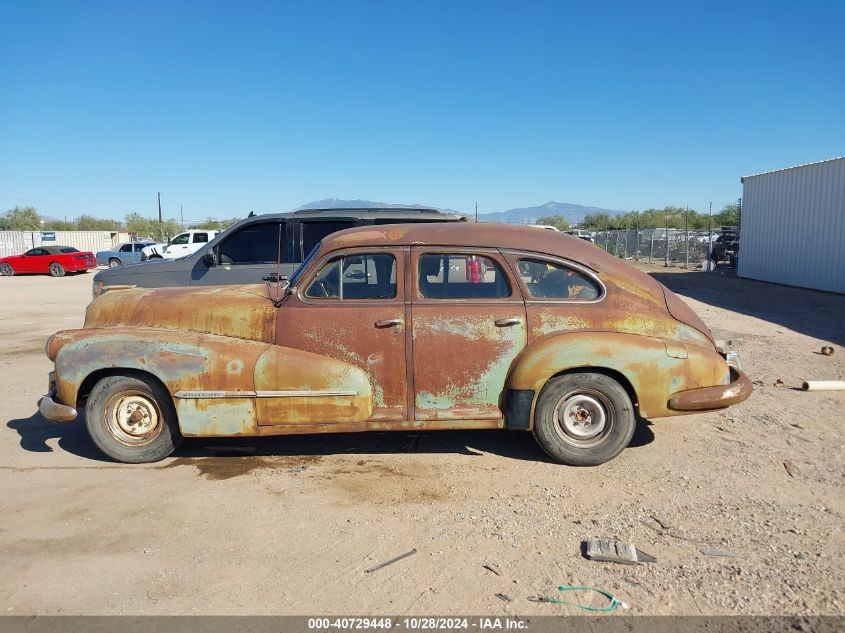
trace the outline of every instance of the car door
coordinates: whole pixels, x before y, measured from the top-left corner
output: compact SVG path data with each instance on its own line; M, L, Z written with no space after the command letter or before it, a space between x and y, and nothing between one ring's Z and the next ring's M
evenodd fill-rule
M281 258L279 268L280 274L289 276L296 266L289 262L289 249L286 220L275 219L262 222L254 222L243 226L214 246L213 251L215 263L211 267L205 257L198 257L194 264L190 281L191 285L220 285L262 283L275 277L277 257Z
M414 278L411 305L411 327L415 419L421 421L444 420L503 420L501 401L510 364L526 345L525 305L519 288L511 277L507 264L496 249L434 249L430 247L413 247L411 255L411 268Z
M361 369L369 379L373 396L373 409L370 420L377 422L405 422L408 418L408 395L406 369L404 250L400 248L356 249L341 253L329 254L309 267L298 287L292 289L279 310L276 325L276 343L281 346L307 351L349 363ZM260 424L274 424L274 410L288 405L285 399L261 398L258 403ZM319 402L313 399L314 421L320 421ZM272 385L256 386L256 390L273 389Z
M184 233L178 235L172 239L167 247L166 257L169 259L174 259L189 254L190 250L190 240L191 238L190 233Z
M132 253L127 255L126 260L132 263L136 263L141 261L141 256L143 248L150 244L144 243L137 243L137 242L132 245Z
M47 261L47 251L42 248L33 248L23 254L21 261L20 273L44 273L48 272L49 262Z

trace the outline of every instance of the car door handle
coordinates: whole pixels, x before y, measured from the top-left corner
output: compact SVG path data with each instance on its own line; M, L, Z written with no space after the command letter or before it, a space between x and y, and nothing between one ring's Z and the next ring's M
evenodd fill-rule
M385 328L395 326L399 326L403 324L404 320L400 318L393 319L385 319L374 322L377 328Z
M522 323L522 319L518 318L505 318L501 319L497 319L494 324L498 327L506 327L516 325Z

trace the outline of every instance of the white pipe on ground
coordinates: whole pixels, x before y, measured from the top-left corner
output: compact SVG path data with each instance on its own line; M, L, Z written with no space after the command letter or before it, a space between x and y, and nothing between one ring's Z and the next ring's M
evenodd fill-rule
M805 391L832 391L845 390L845 381L839 380L831 380L829 381L807 381L802 383L802 389Z

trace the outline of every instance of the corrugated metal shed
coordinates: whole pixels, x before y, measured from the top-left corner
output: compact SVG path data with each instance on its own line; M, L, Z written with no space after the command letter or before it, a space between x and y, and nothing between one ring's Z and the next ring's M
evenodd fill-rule
M738 275L742 277L845 294L845 156L814 163L743 177L743 192Z
M0 257L20 254L32 248L44 245L62 245L75 247L81 251L90 251L94 253L98 251L109 250L120 243L130 241L130 235L124 232L94 231L0 231Z

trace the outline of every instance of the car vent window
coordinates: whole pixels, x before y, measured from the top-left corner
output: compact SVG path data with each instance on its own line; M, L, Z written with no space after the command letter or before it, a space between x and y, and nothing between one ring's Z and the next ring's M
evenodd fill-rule
M308 254L316 244L323 240L323 238L332 233L342 230L353 228L359 224L353 220L347 221L304 221L300 223L301 228L302 246L302 254Z
M518 265L520 275L531 297L541 299L572 300L593 300L599 298L601 291L601 287L586 275L574 269L558 263L543 260L529 259L520 259Z
M349 255L333 259L323 266L308 287L304 296L317 299L324 298L347 300L365 300L388 299L396 297L396 260L391 254L363 254L361 255Z
M470 254L453 254L424 254L419 257L419 290L422 297L440 299L490 299L511 297L511 289L507 278L497 263L488 257Z
M286 244L285 225L274 222L270 223L251 224L243 227L225 240L219 248L218 259L221 264L271 264L276 262L279 245L280 235L279 231L281 226L281 263L288 262Z

